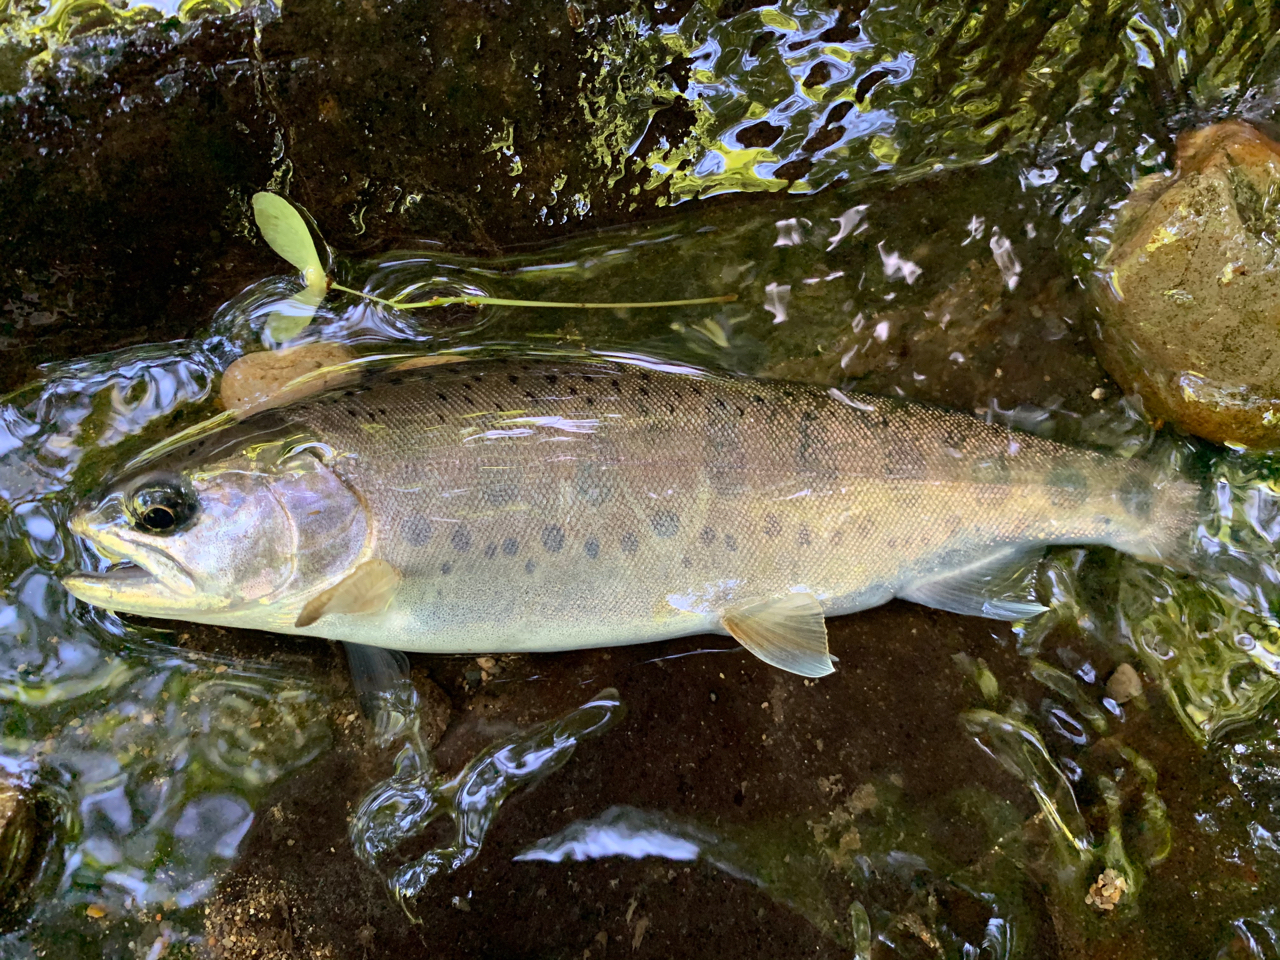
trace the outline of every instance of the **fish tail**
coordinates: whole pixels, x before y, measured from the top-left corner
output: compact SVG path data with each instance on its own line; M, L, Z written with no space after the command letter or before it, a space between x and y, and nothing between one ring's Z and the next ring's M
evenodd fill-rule
M1109 504L1098 503L1099 512L1110 515L1112 524L1109 545L1142 560L1185 572L1194 572L1197 562L1197 532L1208 509L1209 495L1204 481L1188 458L1186 446L1170 444L1152 452L1150 456L1123 461L1114 480Z

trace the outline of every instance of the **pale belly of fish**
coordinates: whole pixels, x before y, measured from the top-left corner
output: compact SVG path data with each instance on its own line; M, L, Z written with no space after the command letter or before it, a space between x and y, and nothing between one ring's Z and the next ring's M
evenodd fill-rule
M804 617L851 613L900 596L949 610L1013 619L1042 610L1031 599L1002 596L1011 575L1047 544L1102 544L1153 559L1174 559L1193 529L1199 488L1182 480L1160 482L1149 465L1075 449L925 406L793 384L675 373L609 360L501 359L464 362L366 377L358 384L252 416L229 434L256 437L294 430L325 449L332 468L365 507L370 527L364 568L390 571L397 583L386 609L346 612L337 604L310 622L298 612L305 598L232 616L194 617L412 651L439 652L546 651L638 642L727 629L750 647L782 643Z

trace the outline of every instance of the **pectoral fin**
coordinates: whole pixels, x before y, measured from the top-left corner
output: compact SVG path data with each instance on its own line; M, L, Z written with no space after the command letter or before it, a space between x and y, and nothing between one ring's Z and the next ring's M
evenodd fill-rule
M913 583L898 593L899 597L927 606L956 613L1010 621L1024 619L1045 612L1048 608L1036 601L1034 589L1036 569L1044 550L1009 549L1000 553L946 574Z
M806 677L820 677L831 673L834 669L829 651L823 610L818 600L810 593L790 593L785 595L741 604L724 611L722 621L724 628L745 648L763 661L784 670Z
M352 614L381 613L390 603L400 584L401 576L394 566L384 560L374 559L361 564L343 580L314 597L305 606L295 622L296 627L307 627L327 614Z

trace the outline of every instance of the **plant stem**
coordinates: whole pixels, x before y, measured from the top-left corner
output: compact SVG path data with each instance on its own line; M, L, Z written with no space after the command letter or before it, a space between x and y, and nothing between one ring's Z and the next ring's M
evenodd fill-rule
M418 302L407 302L382 298L334 283L331 289L351 294L396 309L411 309L453 304L477 305L488 304L507 306L594 309L616 309L685 306L732 302L738 298L736 293L712 297L650 302L620 302L606 303L535 301L491 297L480 295L438 297Z

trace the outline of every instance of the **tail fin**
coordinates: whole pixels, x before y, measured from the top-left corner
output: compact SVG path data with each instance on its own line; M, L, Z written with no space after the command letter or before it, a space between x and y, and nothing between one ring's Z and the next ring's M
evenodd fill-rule
M1205 467L1194 460L1195 450L1185 442L1166 440L1155 444L1143 457L1135 457L1122 465L1123 474L1118 480L1118 498L1123 507L1119 533L1111 545L1141 560L1193 575L1199 571L1199 529L1209 510L1210 495L1204 479Z

